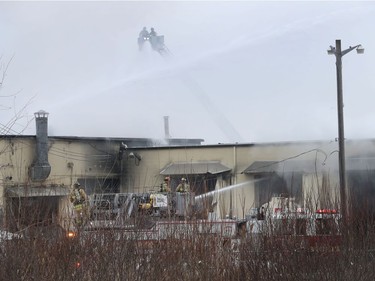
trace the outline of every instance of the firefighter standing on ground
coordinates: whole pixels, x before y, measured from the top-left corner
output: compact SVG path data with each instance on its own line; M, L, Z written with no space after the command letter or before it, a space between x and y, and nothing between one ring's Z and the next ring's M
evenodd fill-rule
M190 188L189 183L188 185L185 178L183 178L182 177L181 182L178 186L177 185L176 192L189 192L190 190Z
M165 177L164 180L165 181L161 184L160 188L160 192L169 192L171 191L170 186L170 179L169 177Z
M70 195L70 200L73 204L73 206L75 214L75 220L78 225L82 225L87 215L87 196L85 192L83 187L81 186L79 182L75 182L73 186L73 189Z

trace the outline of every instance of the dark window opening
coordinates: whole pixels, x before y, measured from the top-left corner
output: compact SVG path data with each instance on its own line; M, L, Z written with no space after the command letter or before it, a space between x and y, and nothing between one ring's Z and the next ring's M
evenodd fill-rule
M119 193L120 191L120 182L118 178L94 178L96 179L88 178L89 179L81 178L83 179L78 179L78 181L85 189L86 194L89 195L97 193L97 194L104 193Z
M9 198L7 206L7 218L6 220L11 231L21 231L35 227L44 227L57 224L56 219L58 212L59 197L21 197L19 198Z
M273 196L280 196L280 194L284 194L284 195L288 193L285 180L280 177L277 174L274 173L270 174L265 174L255 175L255 179L263 179L256 182L255 185L255 203L258 208L264 204L269 202Z
M282 177L275 173L266 173L264 174L259 174L254 176L255 179L263 179L256 182L255 185L255 201L256 207L260 207L264 204L269 202L272 197L276 197L280 196L285 197L294 197L297 204L302 204L303 199L302 196L302 173L288 173L283 175Z

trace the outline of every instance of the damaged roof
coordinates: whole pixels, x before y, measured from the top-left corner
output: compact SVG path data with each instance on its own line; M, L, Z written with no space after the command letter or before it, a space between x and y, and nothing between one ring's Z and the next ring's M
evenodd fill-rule
M225 166L218 161L205 161L201 162L174 162L170 163L163 168L160 172L161 175L179 175L200 174L217 174L227 172L231 170L231 168Z

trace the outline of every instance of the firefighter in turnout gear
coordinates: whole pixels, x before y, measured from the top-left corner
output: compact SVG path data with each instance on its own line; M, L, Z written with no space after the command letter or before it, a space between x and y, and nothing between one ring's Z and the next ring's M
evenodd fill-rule
M138 40L139 50L141 51L145 42L145 41L149 40L150 35L149 32L148 32L146 27L145 26L139 34Z
M181 193L185 192L189 192L190 190L190 188L189 183L188 185L185 178L183 178L182 177L181 182L178 186L177 185L176 192L181 192Z
M149 32L148 32L146 27L143 27L143 28L139 34L139 37L144 38L148 38L150 36Z
M157 36L157 34L153 27L152 27L150 32L149 35L152 36Z
M87 196L84 189L80 184L78 181L74 183L72 193L71 191L70 197L70 201L72 202L75 214L75 221L78 226L82 226L86 220L87 218Z
M165 177L164 180L165 181L161 184L160 188L160 192L169 192L171 191L170 186L170 179L169 177Z

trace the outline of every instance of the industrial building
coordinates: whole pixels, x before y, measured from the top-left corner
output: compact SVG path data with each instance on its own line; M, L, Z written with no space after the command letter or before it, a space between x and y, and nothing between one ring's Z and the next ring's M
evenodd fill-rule
M36 136L8 135L2 136L0 140L1 177L0 194L1 226L12 231L19 231L32 226L43 226L53 224L67 227L72 207L68 197L72 184L77 181L84 186L88 195L103 193L139 193L157 191L165 176L170 176L172 192L183 176L188 180L191 190L198 199L205 198L205 209L199 214L203 216L209 212L214 213L217 218L229 217L245 218L249 211L268 202L272 196L281 194L293 198L301 207L315 210L339 205L338 168L338 144L334 141L321 141L203 145L203 139L168 139L157 141L149 139L119 138L67 137L48 136L48 113L43 111L35 112L36 128ZM375 200L375 140L346 140L347 180L349 199L360 204L372 205Z

